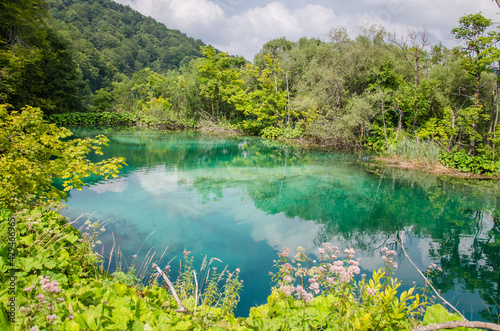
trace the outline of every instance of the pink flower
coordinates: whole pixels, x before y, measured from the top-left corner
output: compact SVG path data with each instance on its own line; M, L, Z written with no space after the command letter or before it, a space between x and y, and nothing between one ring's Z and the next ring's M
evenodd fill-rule
M33 326L35 327L30 328L30 331L39 331L38 326Z
M387 247L383 247L381 250L382 253L386 253L388 250L388 248Z
M318 283L314 282L310 284L309 289L315 293L316 294L318 294L320 292L319 285Z
M377 291L375 289L371 288L367 288L366 291L370 296L374 296Z
M320 255L323 255L325 253L325 249L321 248L319 249L318 250Z
M281 288L280 286L280 291L284 293L287 297L291 296L291 293L296 289L292 286L282 286Z
M138 257L137 256L135 253L133 256L134 259Z
M27 310L24 306L23 306L18 309L22 312L23 312Z
M50 282L41 286L42 291L43 290L46 290L50 292L53 292L58 293L62 291L62 290L58 288L59 283L57 281L54 281Z
M68 315L68 319L70 320L74 319L74 316L72 315Z
M47 315L46 317L48 321L49 319L50 324L52 324L53 320L56 319L57 316L54 314L50 315Z
M154 268L158 267L157 266L156 263L153 263L152 266Z
M289 283L292 282L292 277L289 276L289 275L285 275L287 276L283 276L285 277L283 278L285 282Z
M240 268L237 268L235 271L238 273L240 273Z
M289 249L285 247L284 246L283 251L282 253L278 253L279 257L287 257L289 255L290 251L290 249Z
M36 297L40 300L43 300L45 296L42 294L40 294Z
M333 277L327 277L326 280L329 284L333 284L335 280Z

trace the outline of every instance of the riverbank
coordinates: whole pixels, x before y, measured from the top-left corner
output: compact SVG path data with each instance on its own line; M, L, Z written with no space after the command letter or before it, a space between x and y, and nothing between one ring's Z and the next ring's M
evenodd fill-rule
M386 157L376 156L371 159L374 166L380 166L416 170L449 177L468 179L489 180L499 180L500 178L499 176L491 176L480 174L476 174L468 172L464 172L459 170L446 167L439 162L432 166L429 166L421 163L404 161L397 158L392 157Z

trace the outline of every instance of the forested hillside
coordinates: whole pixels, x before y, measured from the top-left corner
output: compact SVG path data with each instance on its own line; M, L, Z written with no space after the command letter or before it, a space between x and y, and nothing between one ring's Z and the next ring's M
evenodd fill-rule
M230 56L141 15L131 9L108 0L51 0L50 4L37 0L24 0L16 3L2 2L0 61L0 102L12 104L16 109L28 105L41 107L46 115L58 114L51 119L61 125L82 124L135 124L140 126L225 128L272 139L301 139L337 148L366 148L405 160L419 160L427 164L442 163L465 171L494 174L499 170L498 89L500 55L498 27L479 13L462 16L452 32L458 46L450 50L441 44L430 44L426 29L410 30L404 34L390 33L379 27L362 27L354 38L342 28L330 31L327 41L303 38L294 42L284 38L268 41L251 64L240 57Z
M85 82L92 93L102 88L110 87L111 81L122 73L131 78L133 73L145 68L149 68L154 71L164 73L172 69L178 69L192 59L201 56L200 47L204 45L202 41L191 38L177 30L173 30L149 17L144 16L131 8L109 0L90 0L86 1L70 0L49 0L51 18L49 22L66 40L71 41L71 45L80 68Z
M200 49L204 44L201 40L196 40L140 14L132 9L109 0L75 1L71 0L57 1L21 0L23 1L1 1L0 6L0 103L8 103L18 108L28 105L40 106L45 114L85 111L92 107L95 99L103 98L113 87L113 82L128 80L134 73L146 68L165 74L172 69L178 69L193 59L201 56Z

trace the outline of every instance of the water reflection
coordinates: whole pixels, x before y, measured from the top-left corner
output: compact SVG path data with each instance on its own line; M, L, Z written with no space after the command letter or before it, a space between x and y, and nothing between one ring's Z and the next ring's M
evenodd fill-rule
M397 275L409 287L419 276L404 257L392 237L396 236L404 242L413 261L423 270L432 262L440 264L445 271L433 279L446 297L468 316L491 320L483 302L487 304L493 316L498 315L499 249L498 231L499 227L498 206L500 190L496 183L452 181L438 176L398 169L373 169L358 155L307 151L251 138L219 139L193 134L113 133L108 136L112 141L104 156L125 156L128 164L120 178L106 181L96 178L89 179L89 188L71 193L66 214L74 218L84 212L94 212L94 218L105 220L125 253L132 256L151 232L155 231L145 246L146 251L152 248L161 251L168 246L165 263L183 250L185 246L195 254L218 257L232 268L240 267L245 284L239 314L246 315L250 307L264 302L269 292L269 271L278 249L302 246L311 254L325 241L346 248L355 248L366 273L382 266L379 249L387 244L398 251L397 261L400 266ZM105 249L112 247L108 239Z

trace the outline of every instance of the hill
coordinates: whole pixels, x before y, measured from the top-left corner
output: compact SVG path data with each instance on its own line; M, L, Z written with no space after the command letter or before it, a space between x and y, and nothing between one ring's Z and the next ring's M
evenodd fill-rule
M109 86L112 80L123 74L130 78L134 73L144 68L149 68L155 72L164 73L172 69L176 69L194 58L201 57L200 46L205 45L202 41L191 38L177 30L169 29L163 24L141 14L127 6L122 5L110 0L51 0L49 9L50 15L49 24L70 43L81 71L89 92L93 93L98 90Z

